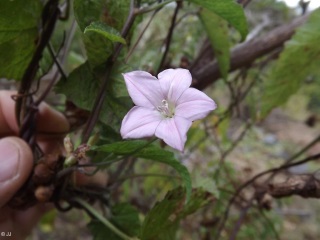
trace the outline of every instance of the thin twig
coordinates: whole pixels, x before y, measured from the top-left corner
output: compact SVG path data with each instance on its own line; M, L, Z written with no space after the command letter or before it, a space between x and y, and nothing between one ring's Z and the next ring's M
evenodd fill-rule
M255 197L252 197L249 201L249 202L246 208L242 211L235 227L233 231L233 233L230 239L235 239L238 232L239 231L243 221L242 221L246 215L249 209L253 204ZM309 149L313 146L320 140L320 135L313 140L306 146L301 150L288 159L287 158L286 162L282 165L285 166L287 165L300 156ZM275 177L274 176L280 171L273 171L271 175L265 182L265 184ZM301 163L297 164L296 162L295 164L299 165L303 163ZM289 168L291 165L288 167L285 168Z
M72 41L76 30L77 24L75 19L73 19L72 22L70 29L69 28L67 36L66 38L65 45L63 49L63 51L61 55L61 64L63 65L65 62L67 58L67 54L71 46Z
M89 139L92 132L98 120L107 92L107 88L112 68L122 48L122 44L117 44L114 52L109 58L106 63L107 70L106 71L103 78L103 81L96 99L91 113L90 114L88 121L84 129L82 136L82 143L86 143ZM134 0L131 0L130 6L129 15L125 24L121 32L122 37L124 38L128 35L129 31L133 24L135 16L133 13L134 11Z
M167 55L169 51L172 38L173 32L175 25L178 13L180 8L181 8L181 4L182 4L180 0L177 0L176 3L176 7L172 18L171 25L168 32L166 39L165 46L165 50L159 65L157 72L159 73L162 69L164 65Z
M34 54L22 78L20 87L18 91L18 96L16 103L15 109L16 113L16 118L19 126L20 126L26 113L26 108L28 104L27 101L30 101L26 97L30 90L32 83L34 80L39 67L39 62L42 57L42 54L49 41L54 29L55 24L59 16L58 0L50 0L46 5L42 16L43 22L43 29L40 35L40 39L37 46ZM21 136L24 133L20 133Z
M134 13L135 16L146 13L151 12L158 9L163 7L168 4L175 1L176 0L168 0L154 6L144 8L136 10Z
M259 178L267 174L274 172L278 172L285 169L295 166L303 164L320 158L320 153L319 153L317 154L316 154L296 162L290 163L289 164L285 163L278 167L267 170L260 173L256 175L252 178L243 184L238 188L233 196L229 201L228 205L225 212L221 223L219 226L216 238L214 239L219 239L220 235L221 232L224 227L226 221L228 217L230 208L232 204L233 204L235 200L242 191L245 188L250 185Z
M175 24L175 27L181 23L184 19L185 18L190 15L198 15L200 11L200 9L197 9L199 10L188 12L187 12L184 14L178 19L177 20Z
M129 51L126 57L125 62L126 64L128 60L129 59L133 52L134 51L141 40L144 34L154 18L157 13L160 9L158 9L154 11L146 25L138 37L138 38L133 46Z

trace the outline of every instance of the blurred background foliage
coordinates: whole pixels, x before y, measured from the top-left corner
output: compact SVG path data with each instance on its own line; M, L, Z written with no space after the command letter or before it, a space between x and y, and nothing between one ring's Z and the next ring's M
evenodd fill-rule
M228 74L230 50L241 45L241 34L226 21L190 2L184 2L178 14L169 53L163 68L173 68L180 67L193 69L208 64L214 57L218 59L222 77L206 88L205 92L217 102L219 108L202 121L194 123L189 133L184 154L174 152L175 157L185 165L190 172L194 187L202 187L216 198L209 203L197 203L200 208L196 213L186 210L184 219L176 225L180 226L175 239L213 239L218 230L218 221L223 215L229 200L240 185L258 173L270 168L279 166L318 136L319 132L320 106L320 43L320 10L310 17L309 22L300 27L294 37L276 52L256 59L253 63ZM262 207L255 201L242 220L241 215L253 193L265 179L259 179L256 183L245 189L231 207L225 227L221 233L221 239L227 239L236 231L236 239L286 239L290 240L311 239L319 239L320 231L318 227L320 204L317 199L304 199L297 196L281 199L265 199L267 207ZM112 203L126 202L132 204L112 209L118 214L119 208L130 209L131 205L140 212L136 217L141 220L159 214L153 206L159 201L164 199L161 204L173 199L181 184L181 177L171 166L135 159L131 168L127 168L123 177L118 179L119 185L111 195ZM176 7L176 3L170 3L157 12L152 12L139 16L131 40L122 51L119 64L127 63L122 72L138 69L156 74L165 46L165 42L171 19ZM79 67L96 67L102 60L96 58L99 52L87 57L86 48L92 47L90 36L84 36L83 30L87 25L77 27L72 16L65 22L59 22L52 38L52 45L57 49L67 34L74 34L69 53L60 57L65 70L74 81L71 85L81 88L94 89L87 94L94 95L98 86L77 85L79 78L85 76L81 71L78 75ZM300 5L291 9L283 2L272 0L253 0L245 8L245 14L248 22L249 32L246 41L253 40L300 16L303 11ZM53 211L46 214L29 239L91 239L89 232L83 228L90 219L81 212L74 210L66 214ZM115 129L106 129L103 135L106 144L111 133L114 139L120 139L115 130L117 125L126 111L117 107L127 100L127 93L120 93L121 98L111 100L115 104L109 107L113 113L122 110L117 119L102 114L104 119L112 120L108 124ZM289 174L303 174L315 172L318 168L317 161L288 169L274 178L275 183L284 181ZM61 81L56 88L58 92L65 94L80 107L89 111L93 102L86 103L87 95L72 95L71 88ZM119 32L126 17L117 15L123 1L108 12L113 18L107 15L95 16L103 20L118 19L122 24L114 24ZM48 101L62 111L65 97L52 94ZM42 74L47 72L53 62L46 51L41 63ZM316 144L302 155L311 155L320 152L320 145ZM14 88L15 83L2 79L0 88ZM118 85L111 94L118 95L123 89L123 85ZM108 176L112 177L118 166L108 167ZM195 61L201 55L211 55L201 63ZM88 225L95 235L98 225ZM160 234L158 238L149 237L148 239L171 239ZM104 38L100 36L98 44L105 45ZM146 0L141 2L146 4L155 2ZM168 225L162 231L171 231ZM92 11L84 6L83 12ZM120 83L121 79L115 77L114 81ZM103 234L95 239L105 239ZM10 71L8 78L14 78ZM148 212L152 207L154 212Z

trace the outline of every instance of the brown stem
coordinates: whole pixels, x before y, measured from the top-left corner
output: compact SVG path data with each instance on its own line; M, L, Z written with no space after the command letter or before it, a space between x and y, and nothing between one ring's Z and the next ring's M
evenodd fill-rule
M20 87L18 91L18 96L16 102L16 116L18 124L20 125L24 122L28 122L34 117L28 113L28 105L32 102L30 94L30 90L32 83L34 80L39 67L39 62L42 57L42 53L49 41L54 29L55 24L59 16L58 0L50 0L46 5L42 16L43 24L43 29L39 37L39 40L34 54L26 70L23 75ZM26 136L24 132L20 131L20 136ZM29 116L30 120L26 120L24 119ZM28 142L29 139L23 139Z
M309 14L302 16L297 18L291 22L287 24L278 27L261 37L253 39L247 42L241 44L231 50L230 72L252 64L255 60L261 57L270 53L283 45L285 41L289 40L295 32L296 28L305 23L309 16ZM217 60L214 60L208 64L207 64L200 68L196 68L192 70L192 75L194 79L193 87L201 90L205 88L219 79L221 76Z
M122 48L122 44L117 44L119 45L116 45L114 53L111 55L107 61L106 65L107 69L106 73L104 74L103 81L93 107L86 125L82 135L82 143L87 143L94 128L98 120L107 92L106 90L109 82L109 79L112 68ZM134 0L131 0L130 6L130 10L129 15L125 24L122 30L121 34L123 38L126 38L133 24L135 18L134 11Z
M182 2L180 1L176 1L176 5L177 4L172 18L171 25L168 32L166 39L165 46L165 50L159 65L157 72L159 73L162 69L164 65L166 58L170 48L170 44L172 39L173 32L175 25L177 17L178 12L181 7Z
M266 175L267 174L275 172L278 172L282 170L287 169L294 166L300 165L306 163L310 161L316 160L320 158L320 153L319 153L317 154L316 154L296 162L290 163L285 163L282 165L278 167L267 170L256 175L252 178L243 184L238 188L233 196L229 201L228 205L225 212L220 224L219 225L218 232L215 238L215 239L219 239L221 231L222 231L224 227L229 214L230 208L232 206L236 199L242 191L244 189L248 186L250 185L259 178ZM252 205L252 201L253 199L249 200L249 205Z
M269 184L268 192L272 197L276 198L289 197L287 196L297 195L306 198L320 198L320 184L319 171L314 174L294 175L290 176L284 183Z

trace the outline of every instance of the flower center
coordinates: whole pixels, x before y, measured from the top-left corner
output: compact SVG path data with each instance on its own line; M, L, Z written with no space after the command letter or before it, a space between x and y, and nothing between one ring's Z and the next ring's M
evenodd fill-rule
M168 118L172 118L174 115L174 109L172 105L167 102L167 100L162 100L162 105L158 106L157 109L162 115Z

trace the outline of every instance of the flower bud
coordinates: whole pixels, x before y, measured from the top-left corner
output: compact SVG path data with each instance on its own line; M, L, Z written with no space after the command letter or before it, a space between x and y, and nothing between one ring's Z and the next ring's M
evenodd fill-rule
M64 139L64 145L66 152L67 156L68 156L74 151L74 147L70 137L69 136L68 134Z
M77 163L77 159L73 154L71 155L65 159L64 165L65 167L69 167L76 164Z
M55 188L51 185L49 186L38 186L36 189L34 194L35 194L36 199L40 202L48 202L52 196L54 189Z

